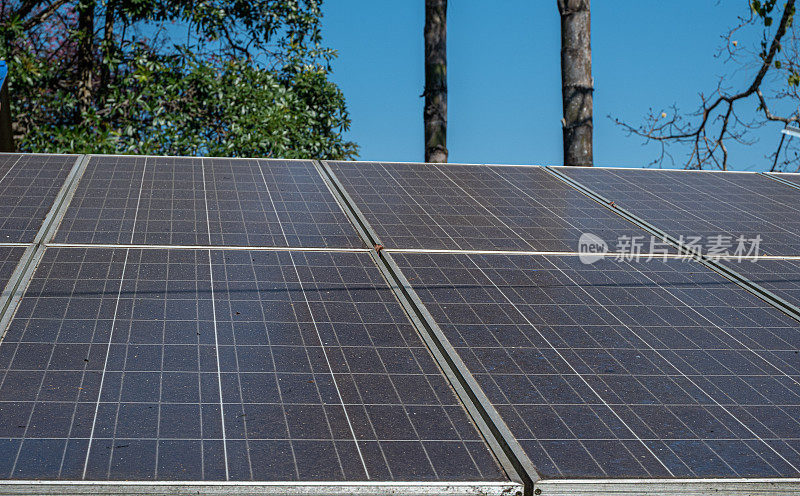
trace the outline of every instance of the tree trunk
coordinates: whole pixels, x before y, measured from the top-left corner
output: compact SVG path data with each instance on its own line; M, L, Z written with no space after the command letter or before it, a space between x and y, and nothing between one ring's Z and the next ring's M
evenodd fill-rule
M425 85L424 94L425 98L424 115L425 143L425 162L447 163L448 151L446 145L447 115L447 96L446 21L447 0L425 0L425 11L426 19L424 31L425 47Z
M92 97L93 87L92 74L93 70L94 30L94 21L96 0L81 0L78 7L78 22L79 42L77 54L77 70L78 120L79 122L90 106Z
M110 67L112 58L114 54L114 12L116 4L114 0L107 0L106 7L102 50L104 59L100 69L100 91L105 95L107 91L107 87L110 81Z
M593 166L593 146L592 142L593 126L593 82L591 71L590 0L557 0L561 21L561 63L563 114L562 124L563 132L564 166Z
M7 72L7 66L5 62L0 62L3 67L2 71L7 73L0 76L2 82L0 85L0 152L14 152L15 150L13 135L12 121L10 107L10 101L8 88L9 84L9 78Z

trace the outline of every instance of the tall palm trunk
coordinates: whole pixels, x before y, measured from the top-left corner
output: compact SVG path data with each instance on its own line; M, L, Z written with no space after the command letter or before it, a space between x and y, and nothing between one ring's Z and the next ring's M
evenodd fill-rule
M562 121L563 135L564 165L573 166L593 166L593 160L593 81L591 73L590 0L557 0L561 21L561 60L563 117Z
M426 19L424 31L425 45L425 95L424 118L425 140L425 162L447 162L448 152L446 145L447 115L447 70L446 47L446 20L447 0L425 0L425 11Z

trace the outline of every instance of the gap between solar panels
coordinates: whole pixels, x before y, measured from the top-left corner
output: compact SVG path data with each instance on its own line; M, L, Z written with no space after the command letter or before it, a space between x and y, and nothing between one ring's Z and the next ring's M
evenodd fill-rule
M779 173L768 172L770 173L759 173L768 178L781 183L792 188L800 190L800 184L793 182L782 177L777 174Z
M678 239L639 217L607 198L599 194L572 178L564 174L557 169L547 165L544 170L620 216L654 236L664 240L677 249L680 255L689 257L738 285L796 320L800 321L800 307L792 304L779 296L708 256L688 247Z
M5 289L0 297L0 341L1 343L18 302L21 298L46 248L46 244L52 237L69 204L78 182L88 162L88 155L78 155L64 183L60 189L51 208L45 218L32 243L27 246Z
M533 485L540 477L524 450L508 428L455 350L441 331L392 258L383 248L381 240L326 162L317 162L321 173L366 243L374 248L370 253L411 319L442 370L475 422L483 436L512 480L524 484L525 496L533 494Z

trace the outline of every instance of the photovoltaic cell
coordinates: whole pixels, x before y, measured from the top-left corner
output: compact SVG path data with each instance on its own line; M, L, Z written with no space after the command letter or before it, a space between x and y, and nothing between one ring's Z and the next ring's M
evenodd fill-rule
M797 354L800 342L797 323L732 283L694 263L678 261L625 262L607 258L586 266L578 257L427 254L392 254L431 314L544 477L647 478L716 477L797 477L800 473L800 362Z
M538 167L478 166L456 165L330 162L331 168L387 248L553 251L577 251L582 233L591 233L608 242L611 251L616 251L618 239L647 234Z
M0 347L0 478L77 480L388 481L502 481L506 478L367 253L322 253L230 250L51 248L46 251Z
M363 243L311 162L270 160L196 159L157 157L93 157L79 184L74 198L55 237L55 242L118 244L277 246L339 248L363 247Z
M321 247L360 248L364 245L312 163L307 161L205 159L212 244L217 245Z
M758 254L795 255L800 253L800 191L757 174L748 173L626 169L559 168L560 171L648 222L676 237L684 236L684 243L691 243L694 236L697 245L706 253L711 245L723 246L723 253L736 254L739 237L744 237L743 255L753 246L752 240L760 236Z
M7 154L0 154L0 242L9 243L32 243L45 218L52 207L56 197L77 158L75 155L43 155Z
M25 249L21 247L16 247L0 246L0 293L5 288L13 272L20 260ZM2 335L2 331L0 331L0 335Z

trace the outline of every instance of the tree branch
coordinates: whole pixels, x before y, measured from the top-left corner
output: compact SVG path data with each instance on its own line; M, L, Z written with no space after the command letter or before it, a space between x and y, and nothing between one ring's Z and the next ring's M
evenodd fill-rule
M756 124L741 122L734 112L735 103L756 94L760 103L759 109L767 120L787 123L799 121L797 116L785 117L772 114L760 89L767 74L773 66L777 55L780 51L782 40L792 22L795 6L795 0L787 0L778 26L767 50L763 52L758 70L747 88L735 94L725 94L721 80L716 92L716 98L708 99L701 94L701 106L696 115L701 118L696 125L682 123L675 110L671 119L662 123L652 111L648 119L650 126L633 127L615 118L616 123L624 128L627 132L662 144L670 141L679 142L691 142L692 148L686 166L702 168L704 164L710 162L723 169L727 169L729 153L724 141L729 138L744 143L744 132L735 130L737 124L749 128ZM720 122L720 131L711 138L706 130L713 122ZM722 153L721 162L717 157L717 151ZM733 128L730 120L734 116ZM667 116L662 112L661 119ZM712 120L712 114L717 116Z
M47 20L53 13L69 1L70 0L56 0L23 23L23 30L27 31Z
M760 88L755 91L760 101L760 105L759 107L763 112L767 120L781 122L788 124L792 122L799 122L799 118L795 115L788 117L784 117L776 115L771 112L763 95Z

